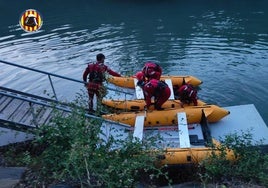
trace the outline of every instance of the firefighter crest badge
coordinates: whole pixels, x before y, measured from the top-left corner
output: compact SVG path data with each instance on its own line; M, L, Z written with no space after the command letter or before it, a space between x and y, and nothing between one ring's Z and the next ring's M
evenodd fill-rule
M21 15L19 23L22 29L27 32L33 32L38 31L41 27L43 23L43 20L39 12L33 9L29 9L25 11Z

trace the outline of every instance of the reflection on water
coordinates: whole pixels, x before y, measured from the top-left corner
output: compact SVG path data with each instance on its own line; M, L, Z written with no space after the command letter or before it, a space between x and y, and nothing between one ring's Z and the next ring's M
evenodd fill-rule
M158 62L163 68L165 74L178 75L193 75L203 80L203 84L200 88L199 95L202 100L223 106L253 103L257 108L268 125L267 96L268 55L267 12L267 2L261 1L254 3L250 1L242 1L218 3L213 1L191 2L181 2L173 1L168 2L157 1L153 2L133 1L94 1L89 2L83 1L66 1L64 7L60 1L38 3L34 2L24 4L10 1L4 4L0 3L3 8L2 16L7 13L8 7L12 6L11 16L4 20L0 28L0 59L26 66L82 80L82 73L87 63L95 60L96 53L103 52L106 56L106 63L113 69L126 75L132 74L140 69L146 60L152 60ZM39 74L0 64L0 84L7 87L40 94L45 90L51 91L47 77ZM18 24L20 13L26 8L34 8L42 14L44 23L40 31L33 33L24 33ZM83 86L61 80L55 79L56 89L61 98L68 99L72 98Z

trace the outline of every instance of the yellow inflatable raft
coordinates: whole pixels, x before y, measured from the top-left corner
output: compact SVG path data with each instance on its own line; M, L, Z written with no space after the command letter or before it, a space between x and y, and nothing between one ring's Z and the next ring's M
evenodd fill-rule
M213 144L216 148L202 146L198 147L188 148L168 148L164 151L163 155L159 156L159 165L171 165L186 164L190 164L194 163L197 164L208 157L213 153L211 152L215 152L216 155L220 155L222 153L217 148L220 144L217 140L213 139L212 140ZM226 150L226 159L231 160L235 160L235 156L232 150Z
M210 123L216 122L218 121L229 114L229 111L226 110L215 105L206 105L204 106L191 106L186 108L174 109L169 109L158 111L148 111L147 113L143 112L128 112L117 114L112 114L102 115L103 118L109 120L126 124L133 126L135 125L135 121L137 116L142 115L146 116L144 124L144 126L164 126L177 125L177 113L181 112L185 112L187 117L187 121L189 124L198 123L201 121L202 116L202 112L203 110L207 119Z
M146 104L144 100L137 100L139 99L133 100L113 100L103 99L101 103L105 105L116 109L119 109L131 111L144 110L144 107ZM169 108L181 108L181 104L180 100L167 100L162 106L162 108L166 109ZM206 103L200 100L198 100L198 106L204 106ZM184 104L184 107L193 106L195 105L192 103L189 104ZM154 110L154 106L152 105L150 108L150 110Z
M201 84L202 82L202 81L195 77L191 76L161 76L161 80L170 79L171 79L173 86L177 85L179 86L183 85L184 82L192 84L193 86L197 86ZM134 82L134 77L115 77L111 76L107 78L108 82L109 82L115 85L122 87L130 88L134 88L135 87Z

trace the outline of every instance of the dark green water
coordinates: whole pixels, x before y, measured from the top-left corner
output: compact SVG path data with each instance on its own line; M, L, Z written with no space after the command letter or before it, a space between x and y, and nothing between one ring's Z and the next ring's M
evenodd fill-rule
M246 0L228 1L202 0L198 1L160 0L114 0L40 1L2 0L0 4L1 23L0 28L0 59L11 62L74 78L80 79L87 62L95 59L95 55L100 52L105 53L107 62L115 70L123 74L130 74L141 69L145 61L150 60L158 62L163 68L164 74L179 75L194 75L203 81L199 91L199 98L204 101L222 106L229 106L247 104L254 104L268 125L268 76L268 0ZM7 87L14 88L24 91L37 93L50 88L47 78L24 70L0 64L0 84ZM38 10L43 18L43 25L40 31L33 33L26 33L19 27L19 19L22 12L30 8ZM72 84L74 83L56 80L56 90L61 97L69 99L81 88Z

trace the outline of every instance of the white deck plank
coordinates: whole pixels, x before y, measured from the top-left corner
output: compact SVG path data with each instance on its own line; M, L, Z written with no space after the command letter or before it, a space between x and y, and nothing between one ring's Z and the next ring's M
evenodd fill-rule
M145 116L137 116L136 118L134 131L133 136L134 138L138 138L141 142L142 141L143 135L144 122Z
M186 113L184 112L180 113L177 113L178 123L179 138L180 144L180 148L190 148L190 142L188 128L186 116Z
M171 79L165 79L165 83L169 86L171 93L170 97L169 98L170 100L174 100L175 99L174 94L173 87Z
M137 85L138 80L135 78L134 79L134 83L135 87L136 97L138 99L144 99L144 96L142 88L138 86Z

